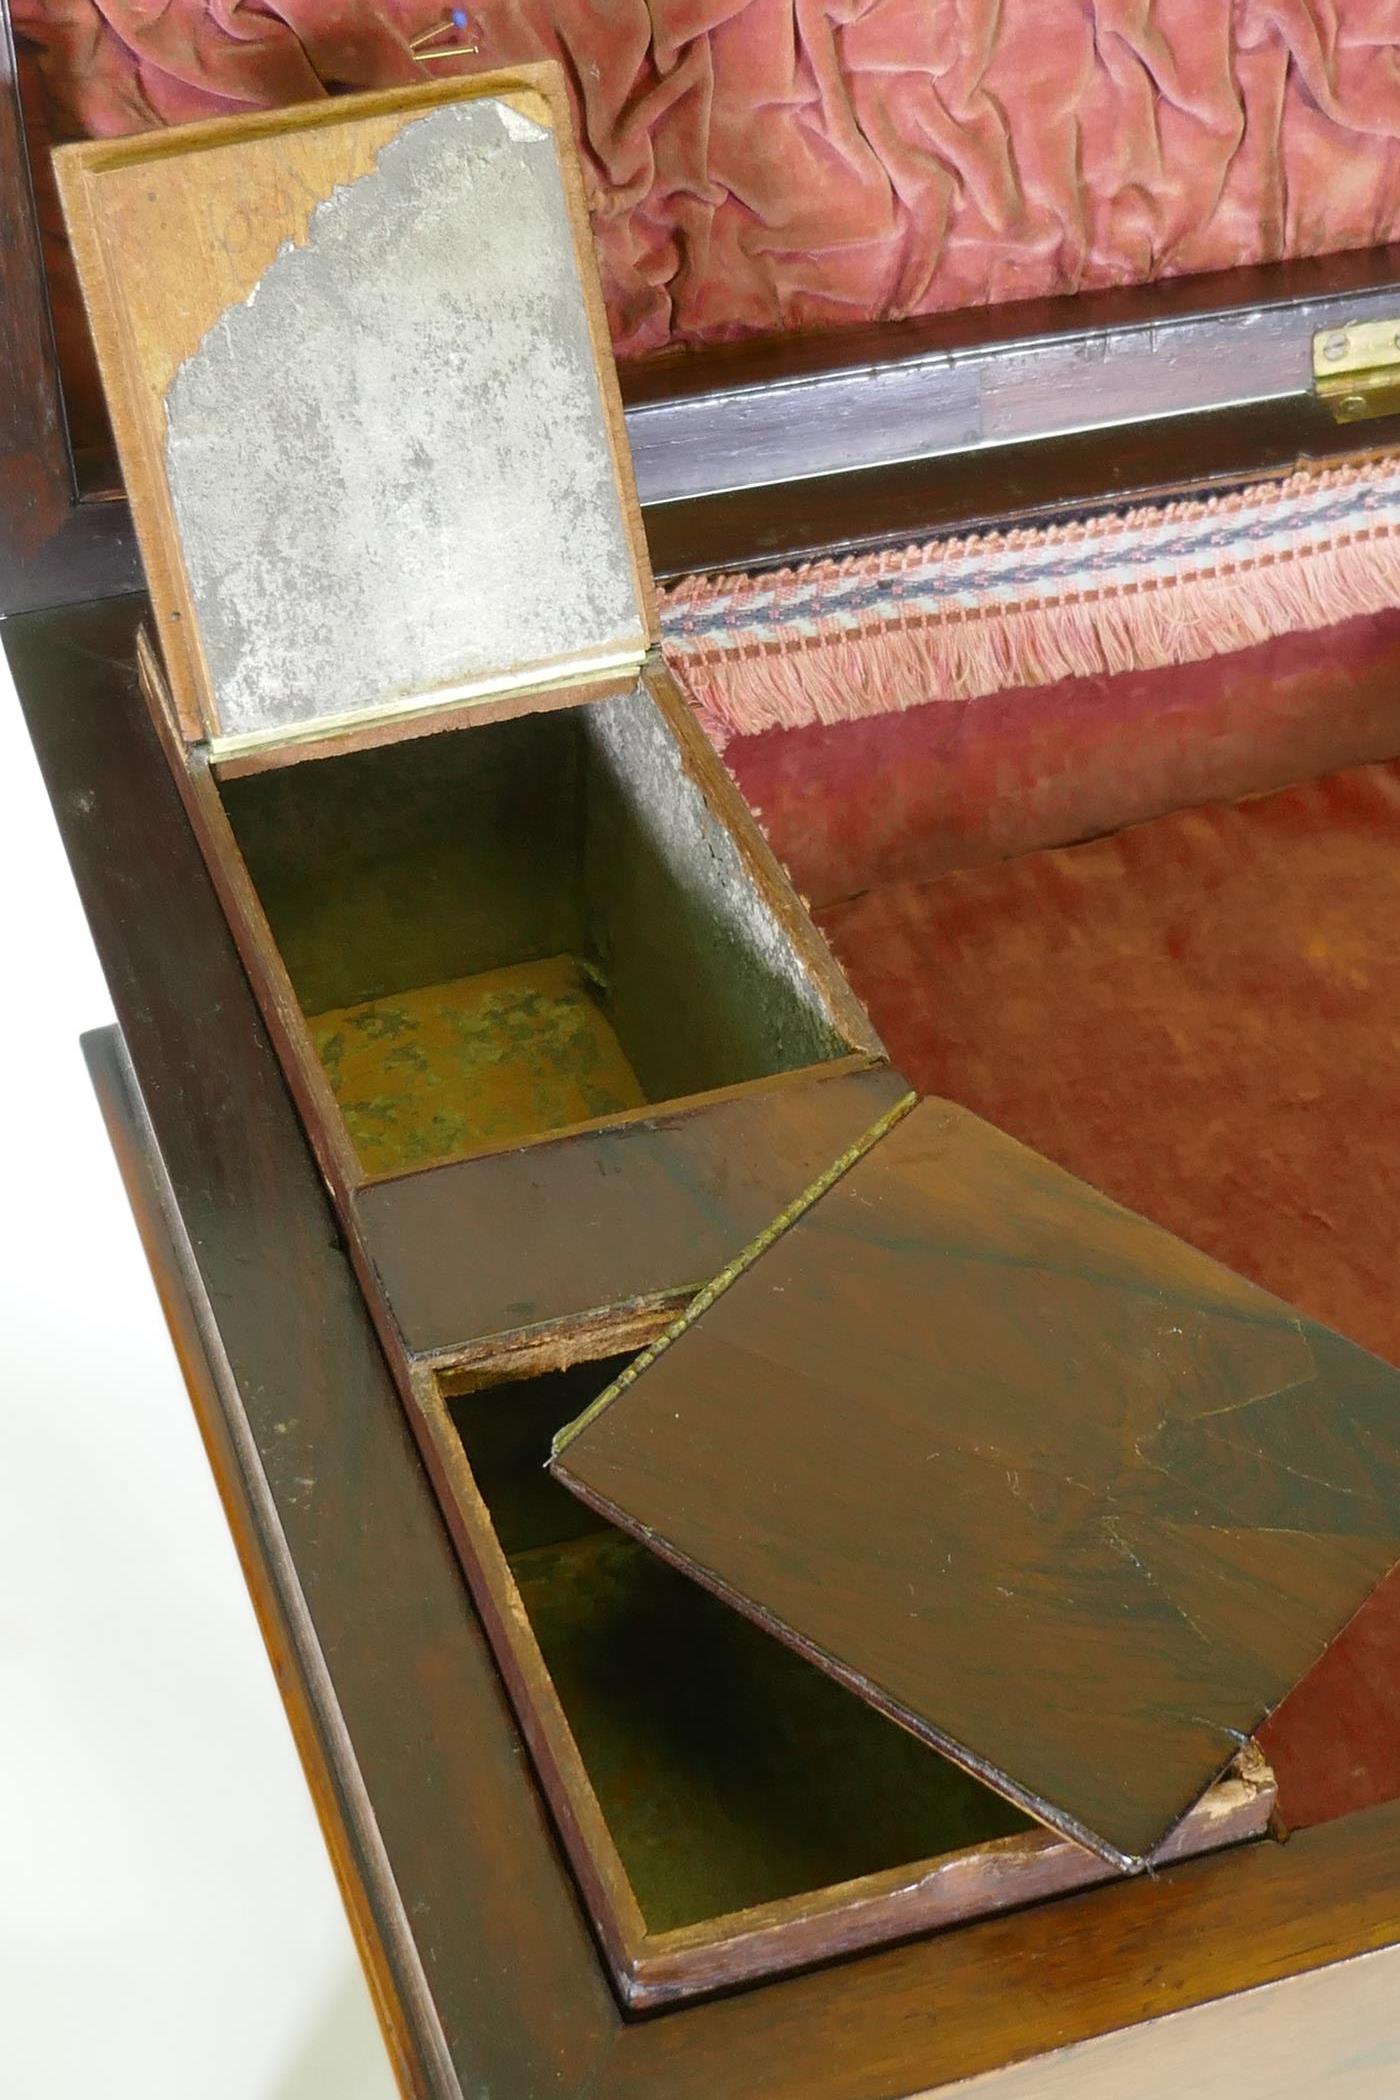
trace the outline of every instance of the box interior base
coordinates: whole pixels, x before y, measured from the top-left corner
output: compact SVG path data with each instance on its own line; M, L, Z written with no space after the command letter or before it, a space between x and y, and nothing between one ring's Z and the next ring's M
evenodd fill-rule
M623 1357L452 1398L451 1413L648 1929L656 1933L947 1853L1033 1827L1017 1810L585 1508L543 1471L551 1436L615 1376Z
M365 1175L419 1168L631 1109L725 1088L843 1055L847 1048L779 929L727 827L709 808L650 692L643 688L619 698L411 739L382 749L306 761L222 782L225 809Z
M574 956L561 955L480 973L308 1017L310 1033L363 1166L370 1174L393 1174L459 1154L482 1142L504 1142L640 1106L646 1097L594 990L587 965Z
M1102 1189L1393 1362L1400 1362L1400 1175L1400 761L1400 614L1388 614L1183 669L1097 679L730 745L726 758L795 873L897 1063L919 1089L959 1101ZM1400 1580L1392 1576L1264 1733L1287 1820L1299 1826L1400 1795Z

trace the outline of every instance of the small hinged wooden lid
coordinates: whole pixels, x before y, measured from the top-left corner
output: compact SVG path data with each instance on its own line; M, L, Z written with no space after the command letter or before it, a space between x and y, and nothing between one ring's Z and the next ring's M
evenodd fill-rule
M65 149L55 158L145 561L174 704L186 736L223 755L474 701L629 678L657 632L651 584L561 74L541 66Z
M845 1158L556 1441L552 1471L587 1502L1034 1815L1124 1867L1143 1864L1400 1555L1400 1374L952 1105L910 1099Z

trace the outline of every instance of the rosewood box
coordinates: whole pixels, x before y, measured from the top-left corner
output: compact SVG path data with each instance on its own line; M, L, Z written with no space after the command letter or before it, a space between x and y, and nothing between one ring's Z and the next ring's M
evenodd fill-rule
M509 74L72 149L61 179L153 599L140 659L146 696L420 1443L611 1985L628 2015L809 1969L804 1987L873 1971L871 1949L1266 1834L1276 1786L1250 1736L1396 1558L1395 1373L936 1096L916 1103L659 655L655 600L559 79L526 67ZM753 518L741 486L700 488L684 462L695 402L794 458L783 404L720 359L705 388L634 383L633 438L673 479L651 543L701 547L718 520ZM729 756L859 973L861 885L822 869L773 744ZM764 530L768 553L873 539L857 483L833 531L793 477ZM904 819L939 830L925 751L901 786ZM829 784L856 743L809 739L804 778ZM810 379L841 394L854 361L815 349ZM839 463L817 416L807 457L813 483ZM854 800L898 771L886 750Z
M1233 1752L1391 1563L1400 1517L1360 1537L1276 1482L1300 1404L1361 1434L1388 1493L1386 1416L1400 1379L1331 1336L1306 1337L1270 1302L933 1102L917 1110L656 658L654 602L558 79L546 70L64 152L59 177L154 592L144 677L167 747L446 1496L466 1566L620 1991L640 2009L1261 1830L1269 1798L1256 1753L1231 1777ZM648 1235L653 1185L682 1143L700 1164L687 1200L720 1213L709 1235L617 1272L610 1294L570 1286L570 1248L593 1238L615 1264ZM676 1448L611 1450L621 1404L600 1390L675 1297L705 1284L663 1350L682 1387L647 1404L664 1367L646 1362L627 1414L679 1428ZM492 1323L473 1278L418 1352L396 1300L472 1268L495 1238L519 1281ZM1228 1482L1194 1425L1245 1405L1263 1482ZM983 1304L982 1217L1027 1237L1028 1293L1001 1281ZM757 1288L758 1325L706 1384L697 1343ZM1051 1341L1092 1355L1058 1401L1039 1358ZM508 1206L524 1177L548 1221L537 1235ZM1313 1542L1302 1566L1270 1545L1281 1527ZM810 1242L812 1273L761 1284ZM548 1443L583 1509L539 1471ZM616 1177L616 1216L593 1201L595 1175Z

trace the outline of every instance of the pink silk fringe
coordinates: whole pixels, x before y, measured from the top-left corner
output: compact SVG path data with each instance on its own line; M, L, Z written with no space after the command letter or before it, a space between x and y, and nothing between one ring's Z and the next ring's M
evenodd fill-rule
M1400 461L1307 475L1199 503L1176 503L1043 531L989 535L805 566L774 576L689 578L661 596L667 657L716 745L764 731L838 722L1076 678L1199 662L1285 634L1319 628L1400 605Z

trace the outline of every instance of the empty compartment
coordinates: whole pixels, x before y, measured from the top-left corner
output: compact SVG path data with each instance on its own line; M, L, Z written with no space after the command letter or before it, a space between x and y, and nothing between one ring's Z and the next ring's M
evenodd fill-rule
M583 1506L543 1471L552 1436L608 1384L628 1359L617 1358L450 1398L448 1408L593 1791L649 1932L659 1934L1033 1829L1019 1811Z
M652 696L642 687L620 698L455 731L224 781L223 802L365 1174L391 1174L833 1058L848 1049L726 825L709 804Z

